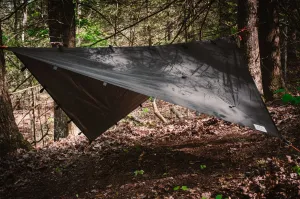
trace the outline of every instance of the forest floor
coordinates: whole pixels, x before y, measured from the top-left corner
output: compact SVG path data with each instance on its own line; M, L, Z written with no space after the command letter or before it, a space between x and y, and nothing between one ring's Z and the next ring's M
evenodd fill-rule
M140 122L135 121L128 117L102 135L90 145L83 135L69 138L51 144L45 147L28 152L21 150L5 158L0 159L0 199L17 198L43 199L49 198L68 199L75 198L118 198L122 199L165 198L171 199L184 198L219 198L252 198L293 199L300 198L300 154L275 137L271 137L247 128L242 127L210 117L202 115L198 116L192 111L188 117L185 108L174 106L185 116L181 122L170 110L171 104L158 100L158 106L161 112L168 120L168 124L162 124L153 113L151 102L144 103L144 108L140 108L132 113ZM300 148L300 108L277 101L267 105L277 126L283 135L296 146Z

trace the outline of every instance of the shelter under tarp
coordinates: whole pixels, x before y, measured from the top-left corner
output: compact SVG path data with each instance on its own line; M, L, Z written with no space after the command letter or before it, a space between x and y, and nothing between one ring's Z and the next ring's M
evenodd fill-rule
M267 110L254 83L241 53L234 43L228 40L219 39L214 41L146 47L68 48L61 50L53 48L10 48L29 70L65 112L90 140L94 139L141 104L150 96L189 108L206 114L215 116L224 120L252 128L279 137L278 131Z

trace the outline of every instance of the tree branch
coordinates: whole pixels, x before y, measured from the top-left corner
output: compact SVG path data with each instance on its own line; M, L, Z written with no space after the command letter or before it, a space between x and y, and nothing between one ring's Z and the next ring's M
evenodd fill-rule
M12 92L13 93L17 91L25 82L31 78L32 78L32 75L29 76L20 83Z
M0 18L0 23L1 23L6 20L10 19L15 13L24 7L34 2L36 0L34 0L30 2L25 1L20 5L11 13L6 16L4 16L1 20Z
M113 34L109 36L99 40L95 42L88 46L89 47L90 47L102 41L109 39L122 32L125 30L126 30L136 25L153 16L165 10L171 6L171 5L177 1L179 0L173 0L173 1L163 7L162 9L158 10L147 16L128 26L122 29L117 31Z
M78 3L78 4L86 7L94 11L98 14L106 21L112 26L114 26L114 24L112 24L110 20L108 20L106 16L96 9L90 5L83 3ZM130 40L126 35L121 32L120 33L121 35L125 37L129 42Z

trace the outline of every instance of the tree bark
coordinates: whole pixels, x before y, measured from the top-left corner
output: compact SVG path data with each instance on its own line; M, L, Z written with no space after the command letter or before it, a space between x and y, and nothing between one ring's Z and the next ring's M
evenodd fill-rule
M14 118L12 105L11 102L8 92L7 84L5 76L6 76L5 59L3 50L1 48L0 53L0 156L6 155L7 153L15 150L18 148L30 149L31 145L26 141L24 139L22 135L19 131L16 123ZM2 46L3 45L2 40L2 34L1 23L0 26L0 45Z
M289 46L287 54L288 58L292 60L296 60L297 58L297 46L299 46L299 44L297 44L297 30L293 27L291 27L289 31L289 35L288 33L289 40L288 45Z
M22 26L22 37L21 35L22 42L25 42L25 29L27 25L28 17L28 9L27 5L26 5L23 9L23 13ZM25 0L23 1L27 4L28 1L29 0Z
M14 14L14 35L15 43L18 39L18 12L17 10ZM13 0L13 9L16 10L17 8L17 0Z
M287 54L289 60L296 60L297 58L297 48L299 45L299 43L297 43L297 24L298 26L298 31L300 27L299 19L300 15L300 0L298 4L296 0L290 2L290 7L286 10L290 11L290 12L293 17L289 17L289 21L288 36L288 46L289 46ZM298 20L298 24L294 22ZM299 16L298 13L298 9L299 11ZM294 17L297 16L299 17Z
M283 26L282 37L280 38L283 38L282 42L282 46L283 52L281 56L282 56L281 59L282 63L283 75L284 80L286 81L287 79L288 57L288 35L287 37L288 33L288 27L287 25L288 21L285 17L284 22L287 23Z
M282 75L281 62L280 43L280 39L278 9L278 2L275 0L259 0L259 18L260 22L259 29L259 43L261 59L263 80L263 87L265 99L267 101L272 100L274 97L273 92L278 89L284 86Z
M261 69L259 43L257 23L257 10L258 4L257 0L238 0L238 30L246 30L240 32L241 46L244 50L246 52L246 56L249 69L257 88L261 94L263 94L262 75Z
M72 0L52 0L48 2L48 6L49 28L50 42L52 42L52 46L56 48L57 42L62 43L64 47L75 47L76 43L75 14L75 5ZM68 123L69 119L66 115L61 108L54 110L54 140L57 141L61 138L67 137L69 132Z

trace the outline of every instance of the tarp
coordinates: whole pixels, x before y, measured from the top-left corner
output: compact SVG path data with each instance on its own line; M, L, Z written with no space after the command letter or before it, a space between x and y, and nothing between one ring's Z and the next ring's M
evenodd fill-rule
M10 48L46 89L52 97L89 139L94 139L145 101L149 95L150 96L176 104L241 125L249 127L279 137L278 131L267 110L248 70L242 54L234 43L228 40L219 39L215 41L197 42L147 47L117 47L95 48L65 48L61 50L53 48Z

